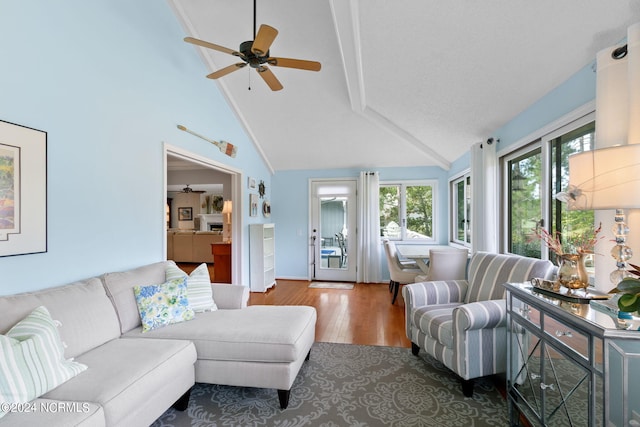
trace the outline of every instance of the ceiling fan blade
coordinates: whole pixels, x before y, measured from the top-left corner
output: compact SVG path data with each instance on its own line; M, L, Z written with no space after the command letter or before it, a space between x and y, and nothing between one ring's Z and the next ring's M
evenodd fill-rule
M240 69L246 66L248 64L244 63L236 63L221 69L210 74L205 77L212 79L216 79L226 75L232 72Z
M276 91L283 89L282 85L269 68L262 66L255 69L258 73L263 79L271 89L271 90Z
M270 65L282 67L292 68L304 70L315 71L319 71L321 68L321 63L314 61L302 60L298 59L282 58L270 57L267 61Z
M265 24L262 24L259 29L255 39L252 45L251 50L255 55L260 56L264 56L268 52L271 45L279 32L276 29Z
M184 37L184 41L189 43L204 47L219 51L225 53L230 54L235 56L244 57L241 53L231 49L221 46L205 41L201 40L191 37Z

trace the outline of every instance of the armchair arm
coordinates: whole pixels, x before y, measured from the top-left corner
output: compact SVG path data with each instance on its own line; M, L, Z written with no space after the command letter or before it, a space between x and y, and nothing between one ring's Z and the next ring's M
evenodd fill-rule
M235 309L246 308L249 296L249 288L244 286L225 284L211 284L214 302L219 309Z
M454 371L464 379L469 379L504 372L506 368L506 299L489 300L465 304L455 308L453 314L452 334L453 332Z
M450 280L446 281L440 281L420 282L406 285L401 289L405 304L405 331L408 338L412 339L412 328L411 321L413 309L426 305L443 304L458 302L463 302L468 288L468 282L465 280Z
M456 302L463 302L468 288L468 282L465 280L449 280L445 281L439 281L421 282L405 285L402 291L405 302L405 306L409 306L413 308L426 305L451 303Z
M496 300L480 301L462 305L454 309L453 315L454 319L454 327L460 331L464 331L484 329L491 329L504 326L506 325L506 301L503 299Z

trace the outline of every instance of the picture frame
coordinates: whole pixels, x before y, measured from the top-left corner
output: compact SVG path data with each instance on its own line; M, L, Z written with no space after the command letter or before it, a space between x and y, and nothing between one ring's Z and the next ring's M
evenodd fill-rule
M47 252L47 132L9 122L0 120L0 257L41 253Z
M250 206L250 211L249 213L250 217L256 217L258 214L258 195L256 194L250 194L250 201L249 208Z
M248 188L251 189L256 189L257 184L256 179L252 177L248 177Z
M178 207L178 220L181 221L192 221L193 219L193 211L192 207Z

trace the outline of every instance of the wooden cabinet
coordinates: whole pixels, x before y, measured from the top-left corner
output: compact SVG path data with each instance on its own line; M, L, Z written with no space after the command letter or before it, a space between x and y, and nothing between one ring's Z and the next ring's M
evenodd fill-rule
M629 426L634 421L640 423L640 387L637 380L640 376L640 320L631 320L626 323L619 323L615 313L607 313L595 309L589 304L573 302L539 293L529 284L514 284L505 284L507 291L507 388L511 425L518 425L523 415L531 425L586 426Z
M254 292L264 292L275 284L275 229L274 224L250 224L250 289Z
M232 283L232 266L231 243L213 243L211 246L211 251L213 255L214 267L214 274L213 283Z

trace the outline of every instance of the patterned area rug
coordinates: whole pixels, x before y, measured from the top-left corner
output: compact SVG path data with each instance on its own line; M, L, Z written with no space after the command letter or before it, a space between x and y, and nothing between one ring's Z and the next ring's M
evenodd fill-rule
M352 290L354 287L354 283L336 282L313 282L308 285L309 288L328 289L337 289Z
M321 426L326 427L349 426L435 426L508 426L506 402L494 386L492 380L481 379L476 381L473 398L464 398L460 383L454 374L434 359L422 352L419 357L413 356L409 348L401 348L324 343L314 343L310 360L305 362L293 385L288 409L281 411L276 390L212 385L199 383L193 388L188 409L182 413L171 408L154 423L152 427L215 426Z

